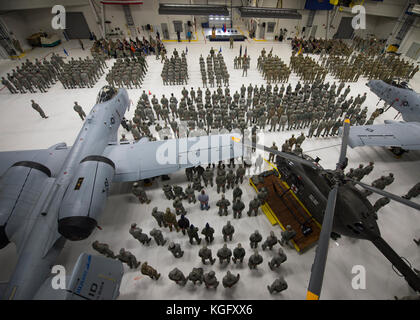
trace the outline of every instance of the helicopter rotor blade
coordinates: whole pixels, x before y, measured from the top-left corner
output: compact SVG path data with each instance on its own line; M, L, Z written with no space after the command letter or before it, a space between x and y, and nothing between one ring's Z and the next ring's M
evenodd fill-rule
M339 160L337 164L336 169L344 170L344 169L347 164L346 156L349 137L350 126L350 122L349 118L344 120L343 131L342 140L340 154Z
M307 300L318 300L321 292L325 269L328 252L329 241L332 230L337 196L338 190L338 185L337 183L330 192L328 196L328 200L323 220L322 226L315 257L312 267L310 280L308 288L307 296Z
M365 189L381 195L391 199L398 202L415 209L420 211L420 204L418 204L409 200L405 199L401 197L388 192L384 191L363 183L359 181L351 179L348 179L354 183L359 185Z
M281 157L292 161L301 163L312 167L315 169L320 169L320 168L310 161L305 159L298 156L283 152L267 147L266 146L254 143L249 144L244 142L243 141L243 145L249 147L256 148L267 152L272 153Z

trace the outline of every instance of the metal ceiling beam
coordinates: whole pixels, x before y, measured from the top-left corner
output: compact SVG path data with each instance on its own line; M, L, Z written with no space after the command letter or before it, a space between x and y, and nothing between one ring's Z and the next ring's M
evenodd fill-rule
M210 15L229 16L230 14L226 5L199 5L177 4L160 4L158 12L161 15L194 15L199 16L201 15L206 16Z
M261 8L251 7L240 7L239 10L241 14L241 17L258 18L268 18L291 19L301 19L302 15L298 11L294 9L269 8L265 7Z

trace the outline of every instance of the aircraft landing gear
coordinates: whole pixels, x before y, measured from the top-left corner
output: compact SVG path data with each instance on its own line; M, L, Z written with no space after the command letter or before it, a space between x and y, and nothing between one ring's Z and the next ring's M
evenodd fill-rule
M408 152L400 147L391 147L390 150L393 154L397 156L401 156L406 152Z

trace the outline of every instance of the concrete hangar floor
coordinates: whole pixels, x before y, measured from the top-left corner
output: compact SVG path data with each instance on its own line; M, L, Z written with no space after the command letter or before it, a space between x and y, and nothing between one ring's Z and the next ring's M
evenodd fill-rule
M198 204L189 204L184 201L188 219L201 230L207 222L215 228L215 240L210 246L214 255L223 246L222 227L230 219L236 230L232 241L227 244L232 250L240 241L246 249L246 255L243 265L222 266L217 262L212 266L202 264L198 256L199 245L190 245L186 236L164 229L164 236L180 244L185 253L181 259L175 259L166 247L158 247L153 240L150 246L142 246L128 232L131 223L135 222L147 233L157 225L150 212L156 205L162 212L167 207L172 208L172 201L166 200L161 189L163 183L158 179L145 190L151 200L151 204L141 204L130 192L130 184L114 184L104 212L99 220L102 230L97 230L86 240L78 242L67 242L57 262L66 267L67 272L71 272L80 252L96 254L90 245L95 240L108 243L115 253L121 248L129 250L142 262L146 261L161 273L162 277L157 282L142 275L139 269L133 271L124 266L125 271L120 290L120 299L305 299L315 252L315 247L302 254L290 249L285 249L288 259L277 272L271 271L267 264L275 253L268 250L261 252L265 262L256 270L250 271L246 262L251 253L248 237L257 228L265 239L272 229L279 238L281 229L278 225L273 226L262 212L256 217L249 217L245 214L240 220L234 220L231 212L227 217L219 217L215 203L220 197L214 188L208 188L211 210L200 212ZM87 114L93 106L100 88L106 83L104 74L94 88L65 90L60 83L56 83L47 93L23 94L11 95L6 88L0 91L0 103L2 115L0 119L0 151L47 148L55 143L64 142L71 146L82 125L80 118L73 110L74 101L78 101ZM321 299L388 299L413 294L406 282L394 272L391 265L379 251L370 242L342 237L336 241L331 240ZM212 43L199 38L197 42L165 42L169 54L175 47L179 51L189 48L187 56L189 79L186 89L202 87L199 65L199 55L207 56L212 45L217 51L221 48L230 76L231 95L243 84L261 85L266 83L256 68L258 55L264 47L280 57L288 64L291 53L290 43L248 40L242 42L243 52L246 46L251 59L251 66L247 77L242 77L242 71L233 69L233 57L239 54L239 41L230 50L228 42ZM375 170L363 181L368 183L381 176L393 171L396 181L386 189L400 196L420 180L420 152L408 152L398 159L384 147L348 149L349 168L375 161ZM420 214L414 210L392 201L380 211L378 223L384 237L398 254L408 259L413 267L420 268L420 251L412 239L420 237ZM203 267L205 272L214 269L219 282L229 270L242 276L234 288L226 290L221 286L216 290L205 290L204 285L194 287L190 282L183 288L168 279L168 273L176 266L187 276L193 267ZM128 89L133 105L127 113L126 118L131 120L137 102L143 90L150 91L160 99L162 93L169 97L172 92L179 100L183 86L163 86L161 77L162 63L150 55L147 59L149 68L141 89ZM319 163L325 168L334 168L339 155L340 137L306 139L302 146L305 153L322 159ZM37 48L26 55L29 59L42 58L53 50L63 56L63 47L75 58L91 54L88 50L82 51L76 41L70 41L52 49ZM17 260L14 244L10 244L0 252L0 281L8 281ZM364 106L369 107L368 117L375 110L379 99L365 87L366 79L361 78L358 83L350 83L352 96L369 92ZM366 269L366 289L352 289L352 267L360 264ZM269 147L274 140L279 147L293 134L300 135L300 130L264 134L264 143ZM282 274L288 283L288 289L277 295L270 295L266 287ZM242 186L244 202L247 210L249 201L254 197L256 191L245 181ZM170 184L178 184L185 189L187 183L184 171L171 175ZM30 105L30 99L34 99L50 118L42 120ZM391 109L376 119L375 124L394 118L397 113ZM0 66L2 76L19 62L3 61ZM420 90L420 74L409 83L416 91ZM289 81L294 87L299 79L293 72ZM368 198L373 204L380 196L372 195ZM227 199L232 200L232 190L226 192ZM116 60L108 60L107 64L109 69ZM326 81L335 81L329 74ZM126 132L120 127L120 134Z

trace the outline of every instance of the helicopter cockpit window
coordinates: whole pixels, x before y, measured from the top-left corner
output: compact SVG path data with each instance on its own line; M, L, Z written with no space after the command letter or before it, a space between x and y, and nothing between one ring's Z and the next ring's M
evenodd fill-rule
M114 97L117 93L117 89L111 86L104 86L100 91L98 95L96 103L102 103L108 101Z

